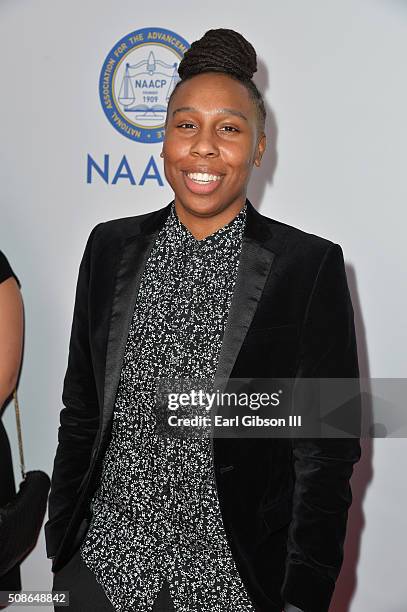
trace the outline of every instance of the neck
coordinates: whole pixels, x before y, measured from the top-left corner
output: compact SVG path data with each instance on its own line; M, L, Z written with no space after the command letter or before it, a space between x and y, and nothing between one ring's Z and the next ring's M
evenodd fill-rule
M201 240L212 234L222 227L226 225L236 217L242 209L246 201L246 195L245 195L229 205L224 209L207 214L200 214L186 207L175 197L175 210L180 221L191 233L197 240Z

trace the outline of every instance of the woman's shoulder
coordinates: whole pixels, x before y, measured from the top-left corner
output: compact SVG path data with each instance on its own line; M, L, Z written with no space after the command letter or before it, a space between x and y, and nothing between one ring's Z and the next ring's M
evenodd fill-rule
M121 242L143 233L153 230L160 222L164 220L166 216L169 212L170 204L160 209L137 215L113 219L102 222L96 225L91 232L95 242L106 244L112 242Z

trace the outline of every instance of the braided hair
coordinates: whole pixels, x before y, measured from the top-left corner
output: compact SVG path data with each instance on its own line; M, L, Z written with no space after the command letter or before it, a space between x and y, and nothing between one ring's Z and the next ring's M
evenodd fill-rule
M183 82L197 75L207 72L219 72L224 73L242 83L248 91L250 97L255 104L257 113L259 130L264 131L266 112L264 101L262 96L252 79L253 75L257 70L257 58L255 48L239 33L230 29L209 29L202 38L192 43L191 47L187 50L178 68L178 73L181 79L175 87L169 99L168 107L177 88L181 86Z

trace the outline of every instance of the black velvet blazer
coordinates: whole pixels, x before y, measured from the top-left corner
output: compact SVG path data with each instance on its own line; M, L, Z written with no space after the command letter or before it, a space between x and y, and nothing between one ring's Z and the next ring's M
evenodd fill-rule
M342 562L348 511L352 498L349 480L361 453L359 438L312 439L306 438L238 439L214 438L213 445L216 479L223 521L237 567L248 592L260 612L280 612L285 600L309 612L327 612ZM79 547L89 525L89 501L99 482L103 457L110 438L112 416L127 338L142 272L155 238L171 210L170 204L155 212L100 223L90 233L79 271L67 367L62 396L63 402L49 503L49 519L45 526L48 557L54 557L53 572L65 565ZM247 201L247 219L236 285L220 355L217 376L222 378L255 377L359 378L353 315L341 247L333 242L263 216Z

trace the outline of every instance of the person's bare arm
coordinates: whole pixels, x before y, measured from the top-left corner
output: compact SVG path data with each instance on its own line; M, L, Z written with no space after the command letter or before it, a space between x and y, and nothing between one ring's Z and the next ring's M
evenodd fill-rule
M0 283L0 408L13 391L15 387L20 369L22 354L24 317L23 312L23 303L21 293L17 283L13 276Z

